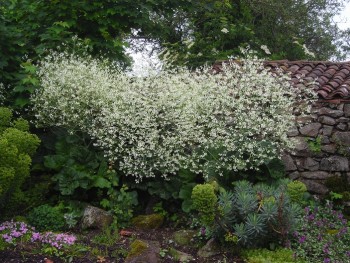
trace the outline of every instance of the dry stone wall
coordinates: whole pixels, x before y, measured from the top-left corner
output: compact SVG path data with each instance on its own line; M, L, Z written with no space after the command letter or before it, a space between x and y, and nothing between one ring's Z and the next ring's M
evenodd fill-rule
M307 185L309 192L324 195L329 191L324 184L328 177L339 176L344 176L350 181L350 102L318 101L314 107L311 115L307 118L297 118L297 123L308 123L304 125L298 125L289 131L288 136L296 140L297 144L294 151L286 154L282 157L288 176L292 179L297 179L303 182Z

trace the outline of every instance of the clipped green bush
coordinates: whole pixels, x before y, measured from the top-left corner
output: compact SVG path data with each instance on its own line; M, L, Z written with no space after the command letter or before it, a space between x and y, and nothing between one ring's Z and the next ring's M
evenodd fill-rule
M200 214L200 219L203 224L209 226L213 224L215 216L215 212L217 203L217 195L216 197L214 186L211 184L200 184L198 185L197 185L193 188L192 193L191 199L193 200L193 206Z
M65 225L65 221L63 213L60 212L58 208L45 204L35 208L29 213L27 218L30 224L36 228L36 230L41 231L59 231L64 229Z
M5 210L1 215L9 214L14 211L24 203L26 198L24 193L22 190L22 186L30 173L31 157L35 152L40 142L39 138L36 135L29 133L29 126L28 122L22 119L13 120L12 110L0 106L0 211L4 209Z
M305 195L307 192L307 188L305 184L299 181L295 180L287 184L287 193L292 201L297 203L302 204L305 199Z

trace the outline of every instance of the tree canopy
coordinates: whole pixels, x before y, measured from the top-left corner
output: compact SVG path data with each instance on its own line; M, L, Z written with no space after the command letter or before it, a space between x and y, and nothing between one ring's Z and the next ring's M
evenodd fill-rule
M37 83L33 75L35 69L32 64L49 49L55 49L64 42L69 46L73 39L79 39L92 55L103 55L126 64L130 63L130 58L126 55L125 48L135 40L143 39L156 44L158 48L163 50L162 59L171 58L174 63L194 67L233 55L239 54L239 49L248 45L270 59L308 59L326 60L332 58L342 59L349 50L347 43L349 32L341 32L333 20L334 16L339 13L346 0L202 0L195 1L183 0L123 0L85 1L55 0L48 1L38 0L0 0L0 81L18 93L31 92ZM17 105L23 105L27 102L17 95ZM261 51L260 46L267 46Z

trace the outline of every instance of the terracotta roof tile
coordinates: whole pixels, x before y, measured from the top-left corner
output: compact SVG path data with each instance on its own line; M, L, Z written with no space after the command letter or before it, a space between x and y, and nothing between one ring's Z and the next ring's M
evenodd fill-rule
M277 68L281 68L284 72L292 74L291 75L293 85L298 85L300 78L306 82L311 82L315 81L315 85L308 85L313 88L314 88L319 95L320 98L328 100L339 99L350 99L350 62L337 62L315 61L296 61L281 60L277 61L268 61L264 62L265 66L273 70ZM213 65L213 70L217 72L221 72L222 62L218 62Z

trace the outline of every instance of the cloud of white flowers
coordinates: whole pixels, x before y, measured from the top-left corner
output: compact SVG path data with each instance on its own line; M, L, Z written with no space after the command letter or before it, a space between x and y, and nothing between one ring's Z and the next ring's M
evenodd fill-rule
M293 143L285 134L294 124L293 110L302 93L292 88L289 82L289 77L276 71L274 76L264 68L262 62L256 59L242 59L239 64L232 61L224 66L222 73L214 75L211 68L204 68L192 71L183 68L167 69L138 77L123 72L106 61L62 53L53 53L40 63L38 73L42 88L37 91L32 98L38 125L45 126L61 126L73 131L78 130L88 133L95 141L95 145L102 148L110 161L126 174L133 176L137 182L145 177L166 176L175 174L181 168L188 168L197 173L202 173L206 176L209 168L219 173L224 169L235 170L256 169L263 163L275 158L284 149L293 147ZM220 151L214 159L212 153Z

